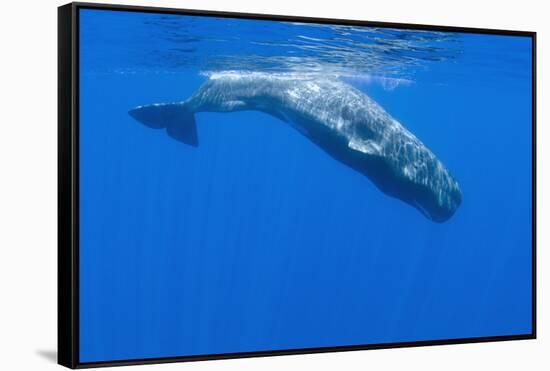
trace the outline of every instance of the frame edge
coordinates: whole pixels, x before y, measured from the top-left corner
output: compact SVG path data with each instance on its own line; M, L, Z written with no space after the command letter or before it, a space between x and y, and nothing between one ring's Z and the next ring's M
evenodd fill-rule
M181 15L244 19L274 21L310 23L321 24L332 24L352 26L393 28L398 29L464 33L487 34L514 36L522 36L531 37L537 32L528 30L518 30L472 27L450 26L428 24L391 22L381 21L372 21L352 19L319 17L307 16L294 16L278 14L260 13L253 13L230 11L208 10L137 5L131 5L100 3L79 2L71 2L77 8L101 10L109 10L166 14L177 14Z
M536 124L537 118L536 59L537 31L527 31L448 26L365 21L341 19L231 12L130 5L78 2L72 2L58 8L58 364L74 369L196 361L202 361L257 357L314 354L324 353L441 345L452 345L537 339L536 250L537 235L536 194ZM184 15L279 21L293 21L309 23L351 25L419 30L426 30L528 37L532 39L532 116L533 224L532 256L533 264L532 331L528 334L435 340L350 346L296 349L156 358L118 360L91 362L79 362L79 325L78 226L78 81L79 77L78 64L78 10L80 9L114 10L136 12L149 12Z
M75 183L74 170L74 94L75 79L74 66L74 56L75 20L73 3L58 7L58 155L58 285L58 297L57 340L58 348L57 363L70 368L76 368L78 363L78 340L77 305L76 269L74 207L74 187Z
M532 75L532 91L531 95L532 103L532 155L531 153L532 161L532 243L532 292L532 333L533 339L537 339L538 312L537 303L537 273L538 269L537 264L537 222L538 218L537 213L537 129L537 32L532 32L531 37L532 59L531 63Z

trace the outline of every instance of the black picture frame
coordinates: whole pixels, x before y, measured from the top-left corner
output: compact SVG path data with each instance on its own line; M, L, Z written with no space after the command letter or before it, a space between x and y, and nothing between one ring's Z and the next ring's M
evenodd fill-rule
M173 362L268 356L392 348L534 339L536 338L536 164L536 32L409 24L273 15L226 12L88 3L69 3L58 8L58 363L69 368L84 368L106 366L148 364ZM79 13L79 9L97 9L199 16L207 16L262 20L287 21L309 23L394 28L401 29L520 36L529 37L532 41L532 239L532 332L528 334L509 336L495 336L348 346L297 349L158 358L120 360L101 362L80 362L79 357Z

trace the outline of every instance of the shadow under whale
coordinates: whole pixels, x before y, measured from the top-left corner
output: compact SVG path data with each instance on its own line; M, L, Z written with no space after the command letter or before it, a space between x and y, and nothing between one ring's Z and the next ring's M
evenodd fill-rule
M386 112L373 100L363 93L338 79L301 76L290 74L275 74L244 72L222 72L213 75L188 99L182 102L153 104L134 108L128 112L133 118L151 128L165 128L169 136L188 145L198 146L199 141L194 114L200 112L229 112L245 110L258 110L276 117L290 125L335 159L369 178L383 193L401 200L414 207L432 221L443 222L449 219L461 204L462 194L459 185L442 163L425 145Z

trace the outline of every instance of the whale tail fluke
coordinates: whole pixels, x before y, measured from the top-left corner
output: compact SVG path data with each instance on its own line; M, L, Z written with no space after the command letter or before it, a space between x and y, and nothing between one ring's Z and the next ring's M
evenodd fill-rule
M196 147L198 146L198 137L195 119L193 113L188 111L182 103L170 103L166 104L155 104L143 106L139 106L129 111L129 114L135 119L148 127L157 129L166 128L167 134L174 139L183 143Z

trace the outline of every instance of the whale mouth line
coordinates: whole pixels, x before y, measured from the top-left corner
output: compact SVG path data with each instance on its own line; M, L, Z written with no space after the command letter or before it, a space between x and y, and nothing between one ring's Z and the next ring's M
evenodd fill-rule
M416 209L420 211L425 217L432 221L436 221L428 211L415 199L414 198L413 203Z

